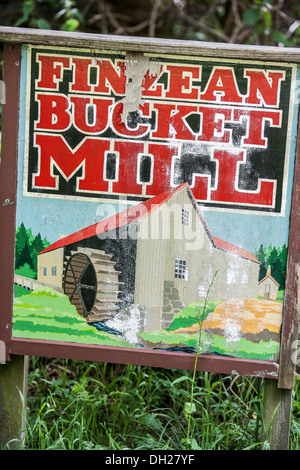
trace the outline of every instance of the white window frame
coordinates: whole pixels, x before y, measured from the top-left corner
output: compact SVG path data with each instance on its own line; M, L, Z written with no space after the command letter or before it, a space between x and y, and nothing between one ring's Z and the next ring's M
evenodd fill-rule
M188 280L188 276L187 261L179 258L175 258L175 266L174 277L177 279L182 279L187 281Z
M190 211L186 209L182 209L181 216L181 222L183 226L189 226L190 222Z

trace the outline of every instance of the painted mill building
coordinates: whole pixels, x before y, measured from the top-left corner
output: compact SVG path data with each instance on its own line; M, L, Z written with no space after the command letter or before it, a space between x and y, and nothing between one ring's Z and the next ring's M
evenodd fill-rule
M104 321L122 309L129 309L133 306L139 309L141 320L141 331L152 332L169 326L177 312L190 303L204 300L209 283L218 269L218 275L210 293L210 300L219 300L246 297L257 297L258 285L259 261L248 251L212 235L189 186L185 184L148 200L56 241L38 255L38 280L63 289L80 315L84 316L88 322Z

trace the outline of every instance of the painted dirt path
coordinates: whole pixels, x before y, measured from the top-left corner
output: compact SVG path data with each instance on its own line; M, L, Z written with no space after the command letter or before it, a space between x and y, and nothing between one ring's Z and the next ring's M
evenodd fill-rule
M203 323L202 330L212 333L224 336L229 340L237 340L243 336L253 341L259 341L262 339L266 341L271 339L279 341L279 336L282 319L282 303L280 302L261 299L247 298L242 298L223 302L216 307L207 317ZM194 333L199 331L199 324L197 323L187 328L179 328L176 332Z

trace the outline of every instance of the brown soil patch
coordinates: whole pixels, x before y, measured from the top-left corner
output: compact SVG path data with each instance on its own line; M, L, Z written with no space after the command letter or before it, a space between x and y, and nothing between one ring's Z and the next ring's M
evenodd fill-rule
M214 333L214 329L225 332L226 330L230 337L230 331L235 331L243 336L248 334L255 335L267 330L272 334L279 334L282 320L282 303L274 301L262 299L243 298L226 301L217 306L213 312L209 313L208 317L203 323L202 330L207 330ZM192 327L177 330L177 332L182 331L192 333L199 331L199 326L197 322Z

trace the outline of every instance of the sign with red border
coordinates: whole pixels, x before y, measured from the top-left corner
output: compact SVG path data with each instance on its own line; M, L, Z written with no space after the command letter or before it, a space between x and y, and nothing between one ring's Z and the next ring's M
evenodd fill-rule
M182 43L176 52L154 40L148 44L127 38L121 41L98 37L96 47L84 44L85 34L63 43L52 33L44 39L25 31L15 45L10 45L11 37L2 33L5 44L4 81L7 93L3 111L1 173L2 214L8 222L2 233L2 249L8 253L8 277L2 274L2 285L8 287L0 330L4 360L11 354L31 354L192 369L198 356L197 369L280 378L282 386L290 387L295 363L292 352L297 322L296 307L298 244L296 202L298 197L297 176L298 59L295 51L292 61L286 62L264 47L265 61L255 49L253 59L243 58L242 49L221 48L219 57L211 45L198 49L191 43ZM11 156L11 142L15 148L13 162Z

